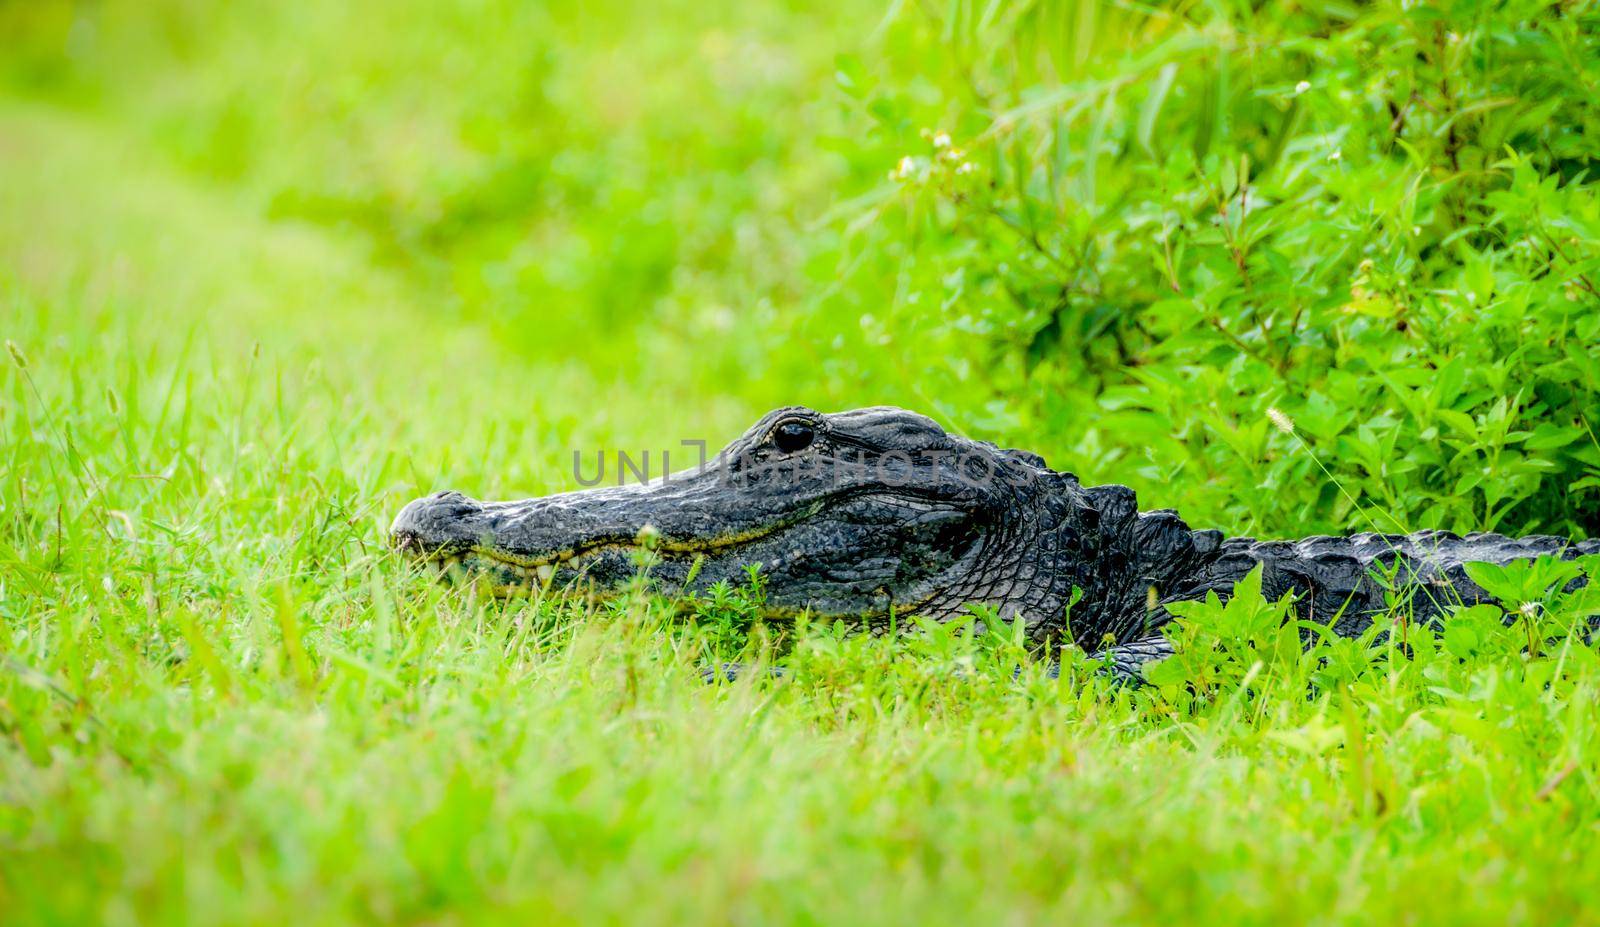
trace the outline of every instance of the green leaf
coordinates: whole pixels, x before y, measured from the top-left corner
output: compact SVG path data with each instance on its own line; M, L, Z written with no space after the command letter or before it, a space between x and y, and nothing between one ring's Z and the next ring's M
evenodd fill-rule
M1177 73L1177 63L1168 63L1160 69L1141 106L1136 131L1136 139L1143 150L1152 157L1156 156L1152 141L1155 124L1170 91Z

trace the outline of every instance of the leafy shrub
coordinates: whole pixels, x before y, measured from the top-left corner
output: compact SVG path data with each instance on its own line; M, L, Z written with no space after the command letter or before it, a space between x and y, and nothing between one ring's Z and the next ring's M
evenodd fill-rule
M1475 563L1472 575L1509 606L1483 604L1457 608L1437 625L1409 623L1399 616L1379 616L1365 635L1343 639L1316 625L1293 620L1292 601L1269 602L1262 597L1259 569L1240 582L1225 604L1214 593L1205 600L1174 605L1175 621L1164 629L1176 645L1177 655L1150 667L1147 677L1159 691L1158 702L1191 713L1216 711L1219 697L1314 695L1386 688L1411 691L1408 698L1418 704L1448 705L1465 701L1493 701L1507 694L1484 689L1486 680L1497 677L1523 696L1551 700L1553 685L1565 691L1595 667L1596 653L1589 640L1600 605L1600 556L1571 561L1544 559L1497 567Z
M1600 16L1592 6L1548 2L1130 7L1082 1L1008 5L954 2L943 13L901 16L884 63L845 59L839 80L873 124L888 187L850 226L856 280L893 273L894 297L862 322L876 349L928 372L921 388L952 419L981 432L1029 439L1090 477L1130 480L1195 519L1268 532L1431 527L1589 533L1600 531L1600 215L1595 171L1600 145ZM1297 427L1275 430L1267 413L1283 410Z

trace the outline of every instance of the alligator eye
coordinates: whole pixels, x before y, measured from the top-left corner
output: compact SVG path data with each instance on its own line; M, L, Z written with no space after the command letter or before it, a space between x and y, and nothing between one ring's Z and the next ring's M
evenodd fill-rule
M774 442L779 450L785 453L795 453L808 447L814 442L815 434L812 426L798 422L788 422L778 426L774 433Z

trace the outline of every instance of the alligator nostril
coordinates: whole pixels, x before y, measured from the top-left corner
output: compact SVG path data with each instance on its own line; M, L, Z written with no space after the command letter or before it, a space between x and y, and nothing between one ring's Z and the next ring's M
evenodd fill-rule
M401 550L420 549L421 513L432 501L428 499L419 499L407 504L398 514L392 523L389 532L390 544Z

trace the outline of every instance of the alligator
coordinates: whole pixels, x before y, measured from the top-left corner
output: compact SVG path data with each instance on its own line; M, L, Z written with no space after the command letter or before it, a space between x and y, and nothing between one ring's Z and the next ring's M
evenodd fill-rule
M1235 583L1260 566L1262 594L1272 600L1292 594L1298 616L1347 636L1361 634L1377 616L1404 608L1417 621L1436 621L1454 606L1490 600L1462 565L1600 553L1600 541L1440 531L1263 541L1190 528L1173 510L1139 511L1133 490L1121 485L1084 486L1073 474L1051 470L1039 455L949 433L929 417L899 408L876 407L826 414L794 405L770 412L709 462L646 482L599 487L520 501L480 502L452 490L411 501L392 523L391 543L414 558L502 594L564 588L602 597L636 587L642 575L662 594L704 590L718 582L742 583L758 570L768 616L842 618L879 632L984 615L1022 624L1039 646L1069 642L1101 657L1114 672L1136 679L1144 665L1173 653L1166 626L1171 603L1229 595Z

